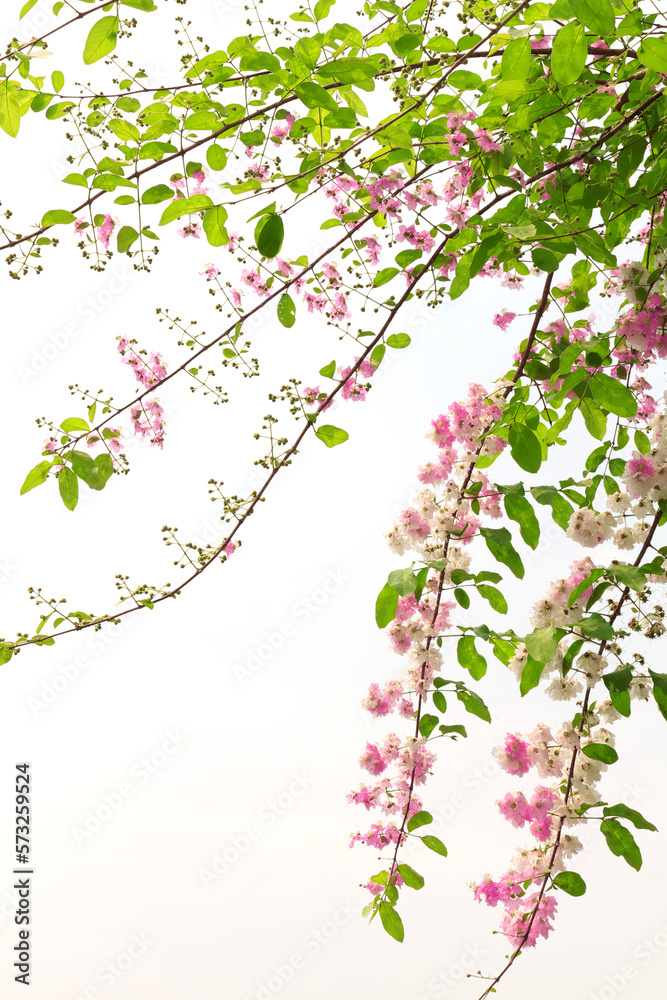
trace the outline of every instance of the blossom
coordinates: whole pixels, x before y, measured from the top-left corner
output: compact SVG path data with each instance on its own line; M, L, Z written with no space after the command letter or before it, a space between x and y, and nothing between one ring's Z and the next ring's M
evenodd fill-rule
M213 280L212 279L221 272L220 270L210 263L205 266L204 271L198 273L202 276L206 276L207 281Z
M515 734L508 734L502 747L497 747L492 751L502 768L511 774L520 775L527 773L531 765L531 761L528 752L528 744Z
M498 327L499 327L504 333L516 317L516 313L503 310L503 312L494 316L493 320L493 324Z
M115 223L111 216L107 214L102 223L96 230L96 235L106 250L108 249L109 241L115 227Z
M181 229L177 230L177 234L182 238L193 237L199 239L202 231L200 224L196 222L187 224Z
M484 152L503 151L503 146L492 140L486 131L482 129L478 129L473 133L480 147Z

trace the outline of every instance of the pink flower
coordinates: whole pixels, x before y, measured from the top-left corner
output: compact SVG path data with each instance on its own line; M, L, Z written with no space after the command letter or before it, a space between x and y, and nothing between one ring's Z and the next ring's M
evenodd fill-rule
M106 250L109 245L109 240L113 232L115 224L111 216L107 214L104 219L101 225L97 228L96 233L98 238Z
M484 152L503 151L503 146L493 141L486 131L482 129L479 129L474 132L474 135L477 140L479 146Z
M369 262L374 266L378 264L381 247L380 241L372 237L366 237L364 243L365 241L366 250L369 258Z
M85 221L80 219L76 219L73 224L74 230L77 235L84 231L84 230L89 225Z
M628 470L631 476L635 477L647 478L655 476L655 468L652 462L642 454L640 457L630 459L628 463Z
M206 276L207 281L213 280L212 279L221 272L221 271L212 264L206 264L203 272L199 272L201 276Z
M502 768L511 774L520 776L527 773L531 766L531 762L528 751L528 744L515 734L508 734L503 747L494 749L493 753Z
M183 238L192 237L199 239L201 235L201 227L199 223L190 223L185 225L182 229L177 230L177 234Z
M494 316L493 321L493 325L497 326L504 332L516 317L516 313L504 311L503 312Z
M514 794L508 792L505 797L497 802L500 811L504 818L514 826L518 828L522 827L528 819L529 804L522 792Z

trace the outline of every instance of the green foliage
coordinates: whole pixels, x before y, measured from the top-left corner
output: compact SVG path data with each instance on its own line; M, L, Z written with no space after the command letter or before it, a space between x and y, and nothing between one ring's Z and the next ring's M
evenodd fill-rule
M553 884L567 893L575 897L585 894L586 890L586 884L582 877L575 872L567 871L557 873L553 880Z

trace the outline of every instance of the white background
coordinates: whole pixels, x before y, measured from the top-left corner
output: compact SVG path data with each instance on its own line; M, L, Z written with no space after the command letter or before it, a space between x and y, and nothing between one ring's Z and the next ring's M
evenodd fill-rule
M513 678L494 658L479 689L495 716L491 726L453 711L451 720L467 724L470 740L438 746L439 760L423 797L450 852L447 861L416 848L405 854L426 879L425 889L401 895L406 941L401 946L359 917L368 894L359 887L381 866L370 848L348 849L348 835L375 819L344 799L363 777L355 762L366 741L407 723L367 718L359 707L371 681L395 677L403 668L373 623L373 602L389 570L405 564L387 551L383 536L411 495L417 467L433 455L424 435L431 421L474 380L488 384L505 370L530 321L524 316L504 335L490 324L500 306L526 310L536 290L514 294L487 283L435 314L416 311L400 325L413 335L413 346L381 368L366 404L339 404L334 419L350 432L350 442L332 451L311 439L240 535L244 544L227 565L213 567L177 601L129 618L123 628L67 638L53 648L29 649L0 670L2 764L0 770L0 975L3 997L25 996L13 979L13 767L29 760L33 775L33 1000L191 1000L337 999L379 993L394 1000L475 999L484 986L463 971L496 973L508 948L492 931L502 914L475 903L467 884L489 872L497 877L526 838L503 822L493 802L518 784L499 772L490 752L507 731L527 731L539 720L558 726L569 710L534 691L521 701ZM264 376L252 385L223 373L232 402L216 409L175 381L160 396L169 409L166 449L134 448L131 474L66 511L52 482L20 499L23 476L39 459L43 436L33 422L38 415L60 420L84 412L66 388L74 382L128 399L134 382L115 352L115 337L123 332L174 361L178 356L175 339L154 316L160 305L215 332L221 324L199 272L208 260L227 261L224 251L168 236L151 275L136 274L127 258L114 258L104 275L90 272L64 226L58 251L46 250L44 274L17 282L0 274L4 318L2 523L0 632L7 638L38 621L25 591L31 584L81 610L106 612L116 601L115 572L156 583L177 578L159 528L177 524L187 537L203 537L218 523L205 489L209 476L224 479L230 492L244 494L257 485L253 433L267 408L266 395L293 374L312 384L314 372L333 357L348 360L332 333L302 317L290 332L268 318L254 334ZM610 854L594 828L575 866L589 884L584 899L560 898L554 936L519 961L498 994L518 1000L569 991L582 1000L661 996L667 965L664 834L638 833L645 866L639 875ZM75 203L76 191L57 183L68 148L61 125L25 117L18 142L1 136L1 196L24 230L47 209ZM603 781L603 798L630 804L665 829L664 725L653 706L640 704L618 727L619 762ZM521 586L508 581L517 632L527 627L529 607L580 553L546 523L538 555L526 553L527 577ZM171 15L189 12L222 48L244 13L220 4L193 3L187 8L170 6ZM137 38L150 47L159 82L176 79L176 57L166 11L161 35L153 17ZM313 252L320 235L289 235L285 253ZM553 458L544 471L547 482L576 469ZM57 50L48 70L66 65L67 44ZM94 833L81 834L97 811L105 818ZM279 645L280 628L291 625L293 636ZM478 620L493 621L487 610L472 606ZM3 37L18 29L5 15ZM513 473L498 463L498 481Z

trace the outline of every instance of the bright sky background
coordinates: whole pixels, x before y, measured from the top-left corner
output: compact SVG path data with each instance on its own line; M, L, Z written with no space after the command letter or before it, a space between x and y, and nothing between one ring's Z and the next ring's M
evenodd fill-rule
M359 917L368 894L357 887L381 867L372 849L348 849L348 835L373 818L344 798L363 778L356 761L367 739L411 728L399 720L371 720L359 707L370 682L399 675L402 667L373 622L373 602L389 571L403 564L389 553L383 538L414 489L416 468L433 455L425 436L431 419L464 394L468 381L490 382L505 371L529 320L521 317L505 335L490 324L499 307L527 310L535 289L517 294L483 283L435 315L416 306L401 322L414 344L381 368L366 404L339 404L335 419L350 432L350 442L330 452L312 438L241 534L243 546L226 566L213 567L176 602L129 618L126 625L24 652L0 671L0 989L9 1000L25 995L13 981L13 767L29 760L33 774L33 1000L270 1000L337 1000L378 994L391 1000L476 1000L483 984L463 978L464 971L496 973L508 948L493 931L501 914L475 903L467 883L502 872L525 837L502 820L493 802L518 784L499 772L490 752L507 731L527 731L539 720L559 726L570 710L533 691L521 701L511 674L494 659L479 689L495 716L491 727L462 713L471 738L443 746L423 798L450 853L447 860L414 848L405 857L427 878L424 890L401 894L407 941L401 946ZM302 317L290 332L268 318L254 333L264 375L252 384L226 376L232 403L215 408L174 381L159 395L169 412L165 451L134 447L131 474L84 498L73 514L62 507L53 482L20 499L18 491L25 474L38 460L43 436L33 421L40 415L60 420L84 412L66 388L73 382L127 399L134 383L115 352L115 336L124 332L169 359L177 356L173 336L156 319L159 305L214 332L221 325L199 273L207 262L227 259L206 244L167 238L151 274L136 274L125 256L97 275L80 258L69 229L61 229L61 246L44 254L45 274L15 282L0 270L4 323L2 529L0 536L0 632L8 638L37 622L25 590L32 585L85 610L107 611L115 603L114 573L158 583L177 579L159 532L165 522L203 539L217 524L205 483L213 475L241 495L257 484L252 435L268 406L265 395L293 374L312 384L313 374L341 349L332 333ZM667 970L667 914L660 889L667 876L663 834L638 833L645 866L639 875L611 854L593 829L575 866L589 885L584 899L560 898L555 935L519 961L498 994L518 1000L570 991L577 1000L643 1000L660 995ZM58 185L59 167L70 150L57 123L26 117L18 143L0 135L0 192L25 228L48 208L73 204L77 191ZM601 783L604 799L629 803L666 830L664 724L654 707L634 703L633 716L617 726L620 761ZM538 554L526 554L527 580L507 587L514 601L513 628L527 629L529 607L580 552L547 523ZM241 7L198 1L171 11L198 18L219 47L243 28ZM152 17L140 39L151 47L158 82L175 79L168 22L157 32ZM321 236L302 227L286 252L312 254ZM544 472L554 480L576 470L553 458ZM82 835L87 819L100 812L99 830ZM4 11L2 38L18 29ZM496 476L502 483L512 472L499 461Z

